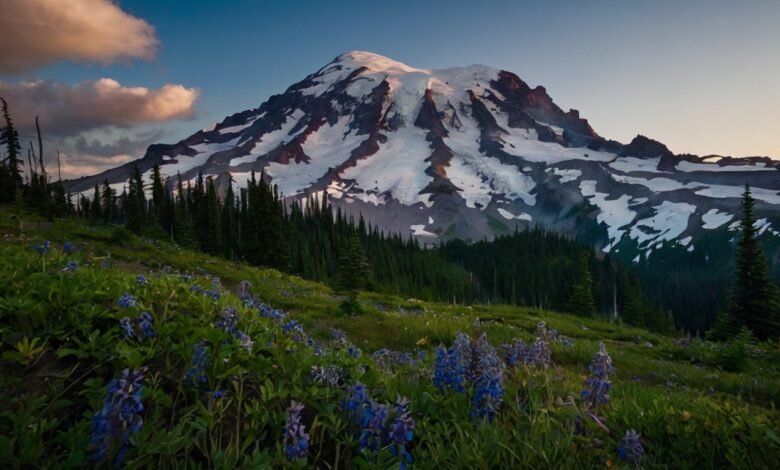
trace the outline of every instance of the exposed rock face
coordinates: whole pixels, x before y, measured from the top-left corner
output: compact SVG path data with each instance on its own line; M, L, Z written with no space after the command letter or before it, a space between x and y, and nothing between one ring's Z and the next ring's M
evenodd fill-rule
M772 159L676 155L661 143L640 135L626 145L599 136L577 110L563 111L541 86L531 87L513 73L478 65L440 70L417 69L375 54L356 51L344 54L256 108L234 114L210 130L200 131L174 145L151 145L143 158L94 176L68 182L69 191L90 193L95 184L107 180L121 191L135 164L147 175L154 164L160 164L164 175L192 180L200 173L216 176L218 186L245 185L251 171L264 172L288 199L326 195L349 214L362 214L384 230L408 233L428 242L457 237L476 240L539 224L594 244L598 249L631 258L671 245L694 251L699 240L730 229L739 212L739 198L745 181L754 186L761 234L774 234L775 217L780 206L780 175Z

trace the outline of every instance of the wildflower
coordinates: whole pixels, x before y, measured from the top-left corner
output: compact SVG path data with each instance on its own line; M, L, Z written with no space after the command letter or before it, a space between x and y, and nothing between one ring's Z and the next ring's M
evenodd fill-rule
M474 363L471 368L474 379L474 389L472 399L472 417L492 419L502 402L503 394L503 373L502 364L494 348L488 342L485 333L475 342L473 350Z
M303 409L303 405L293 400L288 409L284 429L284 450L286 457L290 460L294 460L306 458L309 445L309 436L306 432L306 427L301 421L300 413Z
M153 324L154 320L152 316L149 312L143 312L138 320L138 325L141 331L140 338L142 340L146 338L156 336L156 334L153 328Z
M250 281L246 280L242 280L239 284L237 293L239 298L243 299L250 298L251 294L249 290L252 285Z
M412 463L412 458L405 446L413 440L415 421L411 418L409 408L409 400L398 396L395 406L395 410L393 422L391 423L389 435L389 440L392 446L390 451L395 455L402 458L401 468L405 468L407 463Z
M120 328L123 334L127 338L131 338L135 337L135 329L129 317L123 317L120 321Z
M340 367L332 365L325 366L311 366L311 374L314 381L320 384L324 384L330 387L334 387L337 385L344 373L343 369Z
M63 246L63 251L67 254L72 254L78 251L78 249L72 242L68 241L66 241Z
M61 271L64 272L75 272L75 271L78 267L78 263L74 261L69 261Z
M608 376L615 371L611 359L603 343L599 343L599 350L591 363L588 367L590 374L586 381L587 388L581 392L581 396L586 402L589 408L594 408L601 404L607 404L609 397L609 392L612 386Z
M237 330L236 325L239 319L237 310L233 306L228 306L223 309L220 313L220 317L217 321L215 325L216 327L221 329L232 334Z
M384 437L389 411L388 406L377 402L371 399L362 410L361 423L362 431L358 441L359 450L368 449L375 452L384 446Z
M359 348L352 344L350 344L347 348L347 353L350 357L355 358L359 358L361 354L361 350Z
M306 337L303 327L300 323L294 320L290 320L284 324L283 323L282 329L284 333L290 335L293 341L303 341Z
M437 348L434 375L434 383L442 392L447 388L451 388L459 393L465 393L465 388L472 355L471 348L471 343L469 337L459 332L451 348L446 349L441 345Z
M632 464L640 464L644 454L644 450L641 444L640 435L634 430L632 429L627 431L618 449L618 456L622 459Z
M227 392L224 390L219 389L217 390L216 390L211 394L212 398L216 399L220 399L225 396Z
M193 385L192 384L200 383L202 384L207 382L207 378L205 370L208 365L208 351L205 341L201 341L194 346L194 353L192 357L190 366L185 373L185 383Z
M42 244L34 245L32 249L42 255L46 255L48 252L51 246L51 244L49 240L45 240Z
M283 312L279 311L265 304L260 304L258 307L258 312L261 317L268 318L274 321L279 321L283 320L287 315Z
M550 366L552 362L550 349L542 336L537 337L530 351L531 357L531 362L536 365L546 368Z
M333 327L330 331L332 340L333 346L339 349L344 348L348 342L344 331Z
M367 388L364 384L358 382L348 388L347 392L348 396L347 399L343 400L341 405L344 410L355 418L357 418L356 414L363 406L367 404L370 400Z
M515 367L521 363L526 363L526 358L529 357L528 346L521 340L516 340L509 344L504 344L503 346L506 351L505 362L510 367Z
M117 305L122 308L126 308L135 307L137 304L137 299L132 295L126 292L124 292L117 301Z
M148 280L143 274L139 274L138 276L137 274L136 281L137 285L144 286L150 285Z
M126 451L132 435L140 431L143 424L142 414L144 410L141 398L143 391L142 382L146 368L139 369L125 369L119 379L113 379L109 384L102 409L93 416L92 439L93 451L92 458L97 463L102 463L114 447L115 457L114 465L118 467L122 465Z

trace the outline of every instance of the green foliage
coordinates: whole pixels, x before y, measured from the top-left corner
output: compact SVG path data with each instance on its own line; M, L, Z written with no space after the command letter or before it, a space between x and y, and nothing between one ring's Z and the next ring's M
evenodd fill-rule
M356 427L340 408L348 384L363 381L376 399L392 403L398 394L409 398L416 426L410 451L416 466L427 468L561 468L625 467L615 451L627 429L637 429L646 454L642 468L772 468L780 458L777 344L755 342L746 330L727 346L699 340L676 340L642 329L588 318L504 305L461 305L406 299L371 291L355 295L365 314L347 317L337 314L341 299L327 287L271 270L210 257L164 241L154 242L130 236L120 244L113 242L112 227L89 226L74 220L55 221L51 226L38 225L36 217L24 215L23 233L16 235L16 221L0 216L0 232L7 235L0 246L0 459L4 467L83 467L92 465L92 417L102 406L109 382L125 368L148 367L143 386L143 427L130 440L125 462L128 468L218 467L395 467L399 463L388 448L373 454L357 452ZM469 398L455 393L442 393L432 385L433 349L440 343L451 345L458 331L476 338L484 331L495 345L519 339L529 342L540 319L575 342L571 349L558 342L550 343L554 368L506 368L504 402L493 423L471 420ZM576 416L583 413L579 396L588 364L602 341L606 343L616 369L610 401L600 413L603 428L587 420L585 436L573 433ZM261 316L232 293L243 279L251 282L251 294L301 322L310 338L327 344L330 328L341 328L364 353L356 359L343 349L327 347L324 357L284 332L280 324ZM307 459L294 465L286 460L282 444L285 410L293 399L304 404L303 421L311 438ZM382 348L428 354L418 365L383 369L370 354ZM142 340L123 337L119 324L121 318L138 319L144 311L153 315L155 336ZM194 346L204 341L210 354L203 384L189 384L182 380L191 364ZM223 308L233 306L238 314L237 327L255 342L250 352L234 336L216 326ZM342 367L344 376L334 387L312 380L312 366ZM220 277L219 300L192 290L192 284L211 290L214 277ZM125 291L137 297L137 305L124 309L115 302ZM51 238L53 247L43 256L30 247ZM68 254L60 248L65 240L72 240L79 250ZM71 260L80 266L73 272L60 271ZM738 368L722 358L736 355L739 351ZM149 281L139 283L135 277L141 272Z

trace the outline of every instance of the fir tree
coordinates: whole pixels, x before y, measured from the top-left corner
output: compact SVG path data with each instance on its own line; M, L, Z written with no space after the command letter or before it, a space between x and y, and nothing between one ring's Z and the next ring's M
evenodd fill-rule
M109 186L108 180L104 180L104 185L103 185L101 201L102 217L104 222L113 223L116 218L116 198L114 190Z
M716 339L724 339L737 335L741 327L748 327L760 340L780 337L780 300L777 287L770 274L762 247L756 233L754 211L754 204L749 185L746 184L742 199L742 218L740 224L740 235L736 255L736 278L732 289L729 308L713 329L712 336Z
M99 220L102 218L101 197L100 188L96 182L94 189L93 197L90 206L90 216L95 220Z
M6 148L5 169L5 177L9 180L3 182L3 186L0 190L3 196L0 201L10 202L16 199L16 191L22 187L24 182L23 180L21 167L23 164L21 157L21 147L18 134L14 126L9 110L7 102L4 98L0 98L0 102L2 102L2 111L5 122L5 126L0 135L0 140L5 143Z
M577 280L572 289L572 293L569 299L568 310L572 313L582 316L594 316L596 312L593 291L593 281L589 266L589 254L584 254L580 255L579 262L579 268Z
M210 254L219 254L221 243L219 204L213 178L208 179L206 194L206 222L204 242L204 251Z
M140 236L143 225L143 216L144 212L143 199L139 193L143 193L143 186L141 174L139 168L136 166L133 171L129 182L129 186L126 198L125 197L124 208L127 228Z

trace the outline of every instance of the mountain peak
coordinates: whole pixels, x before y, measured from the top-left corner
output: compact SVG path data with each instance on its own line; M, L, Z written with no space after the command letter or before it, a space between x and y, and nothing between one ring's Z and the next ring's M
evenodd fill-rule
M362 67L364 67L373 72L403 73L416 72L428 72L427 70L415 68L393 59L368 51L353 50L344 53L336 57L333 62L346 66L352 69Z

